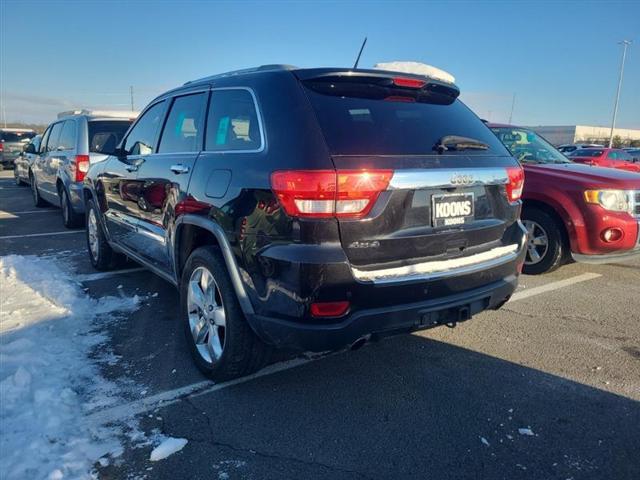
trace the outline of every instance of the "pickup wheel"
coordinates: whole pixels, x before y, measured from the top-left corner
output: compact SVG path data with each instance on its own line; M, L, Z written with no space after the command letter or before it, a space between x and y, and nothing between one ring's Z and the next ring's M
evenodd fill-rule
M550 272L558 268L564 263L566 247L561 228L555 219L542 210L535 208L529 208L522 211L522 221L528 232L527 247L527 252L523 269L523 273L530 275L535 275Z
M193 358L198 368L208 377L217 382L228 380L252 373L266 364L270 350L256 335L248 324L239 304L224 261L218 249L210 246L197 248L189 257L183 271L180 289L181 311L181 320L188 345Z
M75 212L72 207L71 202L67 193L66 189L64 187L60 187L59 192L60 204L62 212L63 222L65 227L71 229L79 226L82 222L82 216Z

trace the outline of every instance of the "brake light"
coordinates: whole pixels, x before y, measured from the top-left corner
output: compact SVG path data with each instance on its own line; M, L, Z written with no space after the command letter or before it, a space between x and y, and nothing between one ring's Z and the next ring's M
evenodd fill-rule
M4 148L4 143L2 142L0 142L0 152L3 152Z
M83 181L88 170L90 165L90 159L89 155L76 155L75 161L72 165L72 169L75 175L75 181L79 182Z
M510 202L514 202L519 200L522 195L524 184L524 170L519 166L517 167L508 167L507 170L508 178L508 182L506 188L507 197Z
M310 312L313 317L339 317L345 315L349 309L350 305L349 301L338 301L334 302L316 302L311 304Z
M427 82L422 80L412 78L402 77L393 77L393 83L395 86L402 87L410 88L419 89L425 86Z
M327 218L331 217L348 218L359 218L368 214L381 192L386 190L393 174L392 170L300 170L296 171L279 171L271 174L271 186L284 210L288 215L298 217Z

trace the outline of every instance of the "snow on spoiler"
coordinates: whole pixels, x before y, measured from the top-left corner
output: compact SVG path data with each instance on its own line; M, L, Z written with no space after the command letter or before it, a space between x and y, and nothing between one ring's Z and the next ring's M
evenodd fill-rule
M428 77L452 84L455 84L455 77L446 71L430 65L418 62L403 62L399 61L395 62L378 63L374 65L374 69L396 72L415 74Z

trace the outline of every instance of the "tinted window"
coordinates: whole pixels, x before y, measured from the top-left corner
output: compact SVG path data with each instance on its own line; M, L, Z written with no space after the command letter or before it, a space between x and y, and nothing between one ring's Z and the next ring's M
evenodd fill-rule
M33 144L36 152L39 150L41 141L42 140L42 136L38 135L32 139L29 143Z
M158 151L161 153L182 152L200 152L202 148L203 117L206 106L206 93L200 93L176 98L173 103L164 127Z
M212 92L207 122L206 151L259 150L262 145L260 127L253 97L248 90L239 89L237 90L220 90Z
M571 153L571 156L582 157L597 157L602 155L603 154L603 150L599 149L589 149L583 148L585 149L579 149Z
M125 134L132 122L123 120L113 120L101 121L92 121L88 122L89 152L109 154L113 153L116 148L120 143Z
M466 150L460 153L467 155L485 155L489 153L501 155L508 155L504 147L479 118L458 100L448 104L425 103L391 96L385 99L332 95L317 92L309 88L308 93L328 145L333 154L354 155L423 155L434 154L434 147L443 137L451 135L473 138L489 146L489 150Z
M58 150L71 150L75 149L76 143L76 122L72 120L68 120L63 123L63 127L58 141Z
M43 135L38 152L45 152L46 150L48 139L50 135L51 131L51 126L47 128L47 129Z
M137 122L128 136L125 143L125 149L128 155L147 155L153 153L155 146L156 135L164 112L164 100L149 108Z
M9 132L3 131L5 132L0 132L0 139L5 142L26 142L30 139L36 135L35 132Z
M61 131L62 131L63 123L61 122L55 124L52 126L47 145L46 151L49 152L57 150L59 143L58 143Z
M610 151L608 155L609 160L610 159L622 161L632 161L633 159L631 155L624 151L621 150L617 151Z

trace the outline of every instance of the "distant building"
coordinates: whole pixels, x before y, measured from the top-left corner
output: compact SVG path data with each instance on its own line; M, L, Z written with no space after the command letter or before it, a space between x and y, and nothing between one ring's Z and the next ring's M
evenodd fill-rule
M571 125L569 126L535 126L527 127L539 134L556 146L564 144L581 143L603 143L608 142L610 131L610 127L603 127L579 125ZM619 136L626 145L633 140L640 140L640 129L624 129L616 128L614 131L614 136Z

